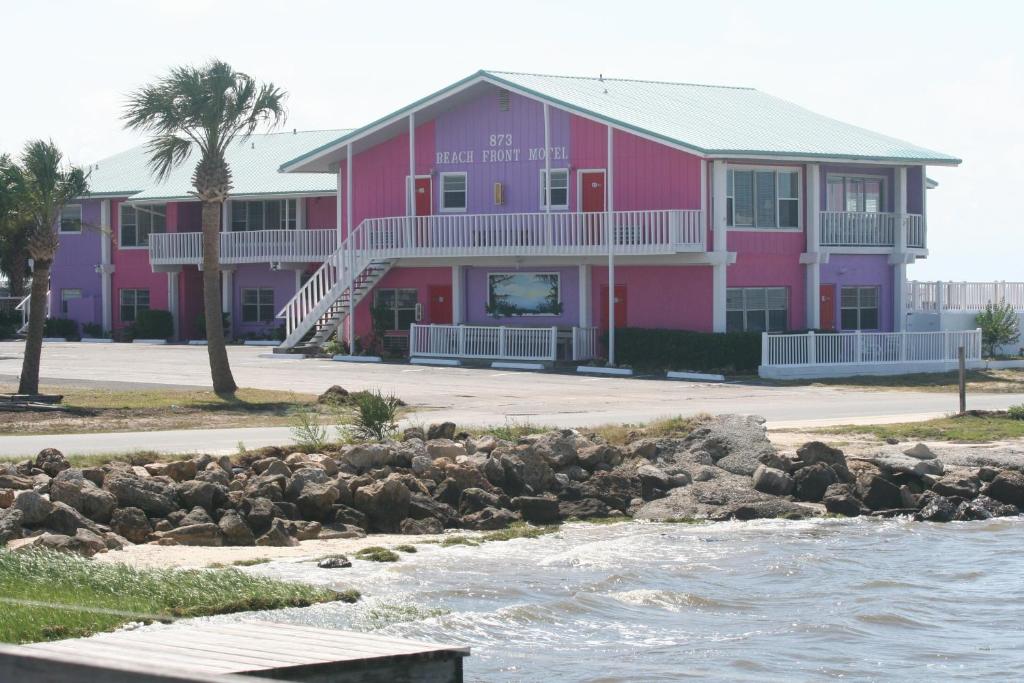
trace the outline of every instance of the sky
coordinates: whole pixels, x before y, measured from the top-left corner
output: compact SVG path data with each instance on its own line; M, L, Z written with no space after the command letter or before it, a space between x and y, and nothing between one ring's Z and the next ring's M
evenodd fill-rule
M829 116L962 158L961 167L928 169L940 186L928 193L929 257L908 268L908 278L924 280L1023 280L1024 232L1007 200L985 201L987 191L1022 179L1019 163L1024 156L1024 2L920 0L841 2L763 1L510 1L383 2L138 0L39 1L0 0L0 44L5 55L4 102L0 109L0 151L16 152L28 139L47 138L56 142L75 164L87 164L142 142L138 135L124 130L119 119L127 94L167 72L168 67L219 58L260 80L271 81L289 91L287 130L358 127L483 68L515 71L752 86Z

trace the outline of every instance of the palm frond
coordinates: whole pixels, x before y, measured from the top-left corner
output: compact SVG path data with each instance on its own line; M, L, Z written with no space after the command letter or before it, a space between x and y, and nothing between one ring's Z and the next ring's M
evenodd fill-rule
M159 180L164 181L170 176L174 169L186 161L191 154L193 143L189 140L173 134L161 134L151 139L147 146L150 157L149 164L153 172Z

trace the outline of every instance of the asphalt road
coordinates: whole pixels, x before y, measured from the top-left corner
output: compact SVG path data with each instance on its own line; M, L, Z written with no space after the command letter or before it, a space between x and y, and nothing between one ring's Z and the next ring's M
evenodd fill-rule
M511 421L571 427L611 423L630 423L679 414L739 412L764 415L772 427L917 420L940 416L957 408L954 393L866 390L830 387L778 387L739 383L718 384L682 382L651 378L617 378L463 368L418 367L401 364L370 365L273 357L265 347L230 347L230 357L237 384L247 387L317 393L336 383L350 390L377 389L396 394L416 409L408 422L424 424L445 419L464 425L502 424ZM43 346L42 382L98 383L103 385L210 386L205 348L184 346L100 345L74 343L48 343ZM153 449L167 452L234 451L240 441L250 448L289 440L287 427L84 435L0 436L0 455L29 455L48 445L73 454ZM22 345L14 342L0 343L0 381L13 382L20 370ZM968 399L972 408L996 409L1024 401L1024 394L975 394Z

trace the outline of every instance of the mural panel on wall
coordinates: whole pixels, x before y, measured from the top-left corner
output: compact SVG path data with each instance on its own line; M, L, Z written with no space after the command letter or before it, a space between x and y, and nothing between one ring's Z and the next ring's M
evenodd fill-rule
M553 315L560 315L562 308L560 297L560 278L558 273L489 273L488 278L488 297L487 310L489 314L495 317Z

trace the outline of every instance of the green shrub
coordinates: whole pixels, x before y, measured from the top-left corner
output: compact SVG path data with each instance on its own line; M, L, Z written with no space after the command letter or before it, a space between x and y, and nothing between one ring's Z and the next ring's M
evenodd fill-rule
M342 355L347 353L347 348L343 343L335 338L329 341L323 345L322 349L325 354L332 357L336 355Z
M79 329L78 322L74 320L65 318L47 318L44 324L44 337L49 337L71 339L79 338Z
M377 546L369 546L358 551L353 555L358 559L377 562L396 562L400 559L398 554L383 547Z
M735 373L743 374L756 372L761 360L761 333L745 332L711 333L662 329L622 328L616 330L616 359L618 363L642 370L666 370ZM603 340L607 346L607 332Z
M1008 407L1007 414L1010 419L1019 420L1024 420L1024 404L1019 404Z
M976 316L976 325L982 330L982 343L983 351L987 357L993 357L998 347L1014 343L1020 340L1019 317L1013 307L1004 300L996 304L988 303L983 311Z
M138 311L136 322L134 322L134 339L168 339L174 335L174 323L172 314L168 311L156 309Z
M293 417L293 423L290 430L294 441L303 449L310 452L322 451L327 444L327 429L318 423L316 412L303 410L296 413Z
M90 338L99 339L105 337L102 325L97 323L89 322L82 325L83 336Z
M398 429L397 418L398 409L404 403L393 395L383 396L379 390L374 392L359 392L351 395L356 408L356 412L347 428L356 439L383 441L395 435Z

